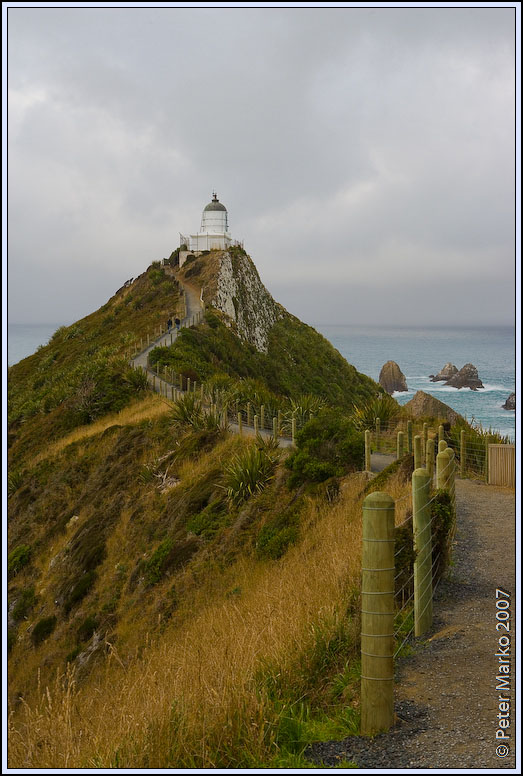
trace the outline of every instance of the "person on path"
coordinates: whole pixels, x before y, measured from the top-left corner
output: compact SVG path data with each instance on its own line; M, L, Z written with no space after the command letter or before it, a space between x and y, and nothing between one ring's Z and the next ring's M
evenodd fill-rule
M167 322L167 325L168 333L170 333L172 326L172 320L170 317Z
M175 323L177 330L181 329L180 328L180 319L177 317L176 316Z

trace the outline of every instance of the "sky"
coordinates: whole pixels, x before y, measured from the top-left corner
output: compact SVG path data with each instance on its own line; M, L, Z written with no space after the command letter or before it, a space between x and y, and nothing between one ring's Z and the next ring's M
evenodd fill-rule
M10 322L68 324L99 308L127 279L138 276L152 261L167 257L179 244L179 233L195 233L214 189L227 208L232 237L243 241L270 293L292 313L310 324L443 325L513 324L515 295L515 12L513 7L242 7L176 7L25 7L13 3L7 12L8 144L8 315Z

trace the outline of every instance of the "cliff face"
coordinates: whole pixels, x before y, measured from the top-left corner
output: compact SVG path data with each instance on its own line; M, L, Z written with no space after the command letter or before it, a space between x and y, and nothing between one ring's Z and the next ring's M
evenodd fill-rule
M250 257L240 248L231 248L226 251L212 251L187 261L179 273L179 279L201 289L202 299L206 306L210 306L224 313L228 317L224 320L228 326L234 326L236 332L242 340L252 345L258 352L267 353L269 333L276 322L285 315L284 309L276 303L261 281L256 268Z
M224 252L219 261L219 267L216 278L216 287L210 303L235 321L239 335L261 352L268 352L268 336L272 327L283 314L283 310L274 300L260 280L256 267L247 255L239 252Z

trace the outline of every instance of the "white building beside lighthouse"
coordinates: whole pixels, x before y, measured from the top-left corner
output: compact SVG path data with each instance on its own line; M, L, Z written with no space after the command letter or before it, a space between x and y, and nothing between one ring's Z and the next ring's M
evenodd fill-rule
M184 235L180 233L180 247L187 246L187 250L180 251L180 266L183 264L188 254L197 254L205 250L224 250L233 245L239 245L243 248L243 243L232 239L229 229L227 208L218 200L217 194L213 192L212 201L205 206L202 214L200 231L196 234Z

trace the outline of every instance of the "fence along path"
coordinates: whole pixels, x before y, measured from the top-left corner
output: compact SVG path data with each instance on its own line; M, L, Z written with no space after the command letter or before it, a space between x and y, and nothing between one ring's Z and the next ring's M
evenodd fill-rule
M178 331L174 325L170 332L165 330L156 338L148 342L147 346L130 360L134 369L142 369L146 374L149 386L154 391L172 401L176 400L179 396L192 391L196 393L197 384L187 379L184 384L182 378L176 387L173 374L170 381L165 373L164 378L149 367L149 354L154 348L170 346L174 343L178 335ZM259 435L263 438L267 439L273 436L278 439L279 447L288 447L293 445L294 431L290 429L288 434L285 431L280 417L274 424L274 419L270 419L271 425L267 426L264 417L263 408L260 416L255 415L249 408L233 414L232 409L225 407L228 428L233 432L255 437ZM185 328L198 324L202 319L204 311L204 305L197 290L189 285L180 283L183 294L185 314L180 323L180 328ZM203 401L203 385L200 384L200 395Z

